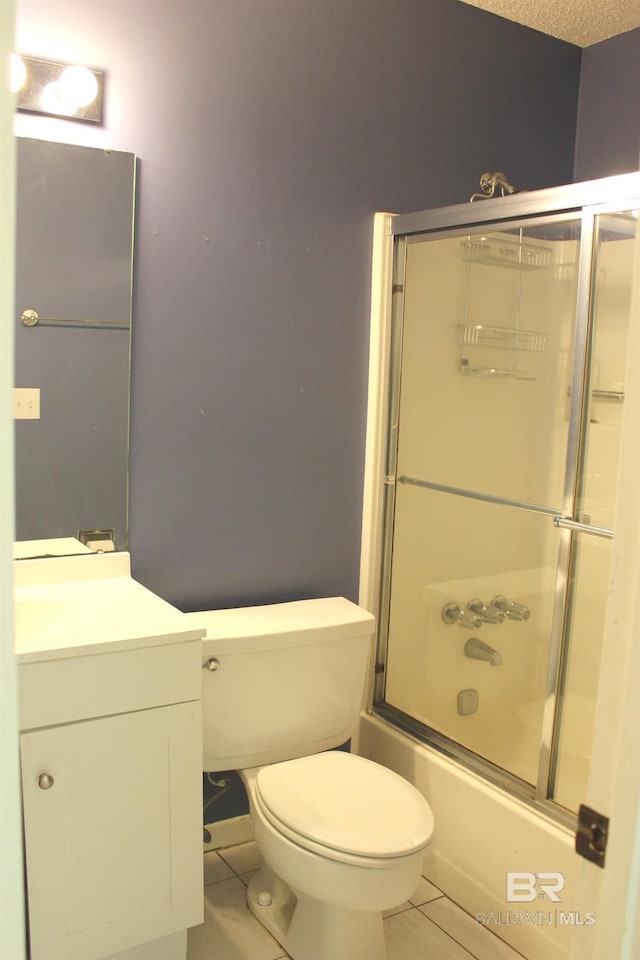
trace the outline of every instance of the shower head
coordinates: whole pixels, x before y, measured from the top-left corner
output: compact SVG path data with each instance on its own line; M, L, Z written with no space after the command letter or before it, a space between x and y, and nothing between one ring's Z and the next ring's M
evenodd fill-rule
M496 172L488 176L492 177L492 183L493 187L492 192L494 192L497 187L500 187L504 195L506 193L510 195L515 192L515 188L508 182L504 173L500 172Z
M482 193L473 194L469 201L472 202L476 199L492 198L499 187L503 196L507 194L511 195L517 191L508 181L505 174L502 172L498 171L493 173L487 172L483 173L480 179L480 185Z

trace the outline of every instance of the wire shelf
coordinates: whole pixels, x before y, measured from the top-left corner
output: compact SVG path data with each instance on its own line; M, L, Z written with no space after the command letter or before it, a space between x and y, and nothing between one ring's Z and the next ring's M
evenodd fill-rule
M520 270L547 269L551 265L552 253L551 247L499 237L480 236L467 238L461 245L463 260L470 262L474 262Z
M505 369L490 367L473 367L469 365L468 361L462 359L460 366L461 373L467 376L502 379L537 380L536 376L519 369Z
M535 352L545 352L547 339L546 334L535 331L480 324L466 324L459 325L460 337L460 343L470 346L489 347L514 351Z

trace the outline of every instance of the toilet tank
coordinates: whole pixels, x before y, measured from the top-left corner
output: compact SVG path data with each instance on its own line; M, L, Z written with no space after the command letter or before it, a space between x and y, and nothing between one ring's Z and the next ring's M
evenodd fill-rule
M353 734L361 707L364 682L375 621L370 613L340 596L245 608L199 612L187 615L201 628L207 628L202 650L203 710L203 770L214 772L259 766L315 753L343 744Z

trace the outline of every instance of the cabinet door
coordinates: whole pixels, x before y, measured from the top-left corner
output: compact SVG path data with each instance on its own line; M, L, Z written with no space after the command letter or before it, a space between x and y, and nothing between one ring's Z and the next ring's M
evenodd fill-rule
M193 702L23 733L21 743L31 960L93 960L202 922L201 757L201 703Z

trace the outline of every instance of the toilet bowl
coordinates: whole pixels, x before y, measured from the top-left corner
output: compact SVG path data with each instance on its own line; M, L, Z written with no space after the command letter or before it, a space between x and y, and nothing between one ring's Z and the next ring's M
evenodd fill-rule
M386 960L381 911L400 905L414 892L420 877L423 859L433 832L433 815L424 798L408 781L383 766L335 747L344 744L357 724L373 625L372 615L341 597L189 615L208 630L203 645L204 769L210 772L237 769L247 791L252 827L264 864L248 885L247 900L251 910L294 960Z
M261 768L240 771L247 790L256 841L268 866L253 877L248 889L249 908L296 960L325 960L344 957L353 960L385 960L381 911L400 905L415 891L425 850L433 833L433 818L421 795L403 778L373 762L349 753L334 751Z

